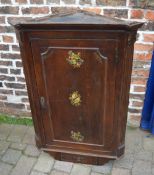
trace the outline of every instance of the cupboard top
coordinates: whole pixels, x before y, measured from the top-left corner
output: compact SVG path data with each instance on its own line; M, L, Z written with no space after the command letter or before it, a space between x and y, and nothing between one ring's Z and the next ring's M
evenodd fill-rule
M9 23L15 27L17 29L34 29L38 30L45 29L54 29L51 27L59 26L61 30L62 29L71 29L73 28L66 28L69 27L74 27L74 28L78 27L90 29L94 29L121 30L136 30L143 25L142 24L142 23L137 22L133 22L121 20L120 19L112 18L96 14L91 12L87 12L82 10L77 10L75 11L70 11L72 12L58 14L42 17L33 19L25 20L21 20L17 19L9 21Z

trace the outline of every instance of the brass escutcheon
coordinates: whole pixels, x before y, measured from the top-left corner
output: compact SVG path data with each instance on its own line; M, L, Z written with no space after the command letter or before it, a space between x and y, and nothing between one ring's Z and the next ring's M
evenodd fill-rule
M72 105L75 106L80 106L81 102L81 96L78 91L75 91L71 93L69 97L69 99Z
M83 137L79 131L77 132L71 131L71 139L74 141L78 142L82 142L84 139L84 135Z
M68 54L69 55L68 58L65 59L67 60L69 64L73 66L73 68L78 68L83 64L84 60L82 58L81 60L80 54L81 56L80 52L76 53L72 52L74 51L69 51Z

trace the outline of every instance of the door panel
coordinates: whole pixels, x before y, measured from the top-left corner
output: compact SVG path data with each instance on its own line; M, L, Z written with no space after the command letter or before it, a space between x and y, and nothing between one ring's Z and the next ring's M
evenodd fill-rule
M55 40L45 40L40 40L42 41L33 40L31 44L32 46L32 52L35 53L33 59L39 96L45 98L45 106L42 110L42 114L46 144L61 146L61 145L75 147L79 144L85 149L93 147L96 149L103 149L113 147L115 136L113 130L115 128L114 123L114 109L115 91L116 63L116 57L118 45L118 40Z

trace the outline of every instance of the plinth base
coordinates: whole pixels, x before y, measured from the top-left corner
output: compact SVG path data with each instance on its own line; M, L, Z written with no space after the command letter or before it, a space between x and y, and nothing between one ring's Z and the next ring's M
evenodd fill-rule
M104 157L99 155L97 156L96 154L95 156L91 155L87 155L77 154L78 153L74 154L73 152L61 152L63 151L56 152L56 150L53 150L50 146L48 147L43 147L43 146L38 138L39 137L35 137L36 142L36 146L40 149L41 149L49 154L57 160L70 162L77 163L87 164L98 165L102 165L108 162L108 161L118 159L124 155L125 146L123 145L119 147L115 153L112 154L114 155L104 155Z
M102 165L113 159L106 158L94 157L90 156L86 156L74 154L62 153L57 153L45 151L48 153L52 156L57 160L70 162L77 163L87 164L98 165Z

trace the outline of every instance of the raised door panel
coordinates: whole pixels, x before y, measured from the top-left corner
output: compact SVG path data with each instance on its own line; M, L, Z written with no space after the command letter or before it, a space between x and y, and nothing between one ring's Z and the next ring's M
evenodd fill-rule
M38 93L42 101L40 103L42 110L42 116L44 128L44 133L46 144L54 147L69 147L78 148L79 144L81 149L96 149L101 150L110 149L115 146L115 134L114 129L116 128L114 110L116 78L116 67L118 48L118 40L40 40L32 40L32 47L34 66L38 88Z

